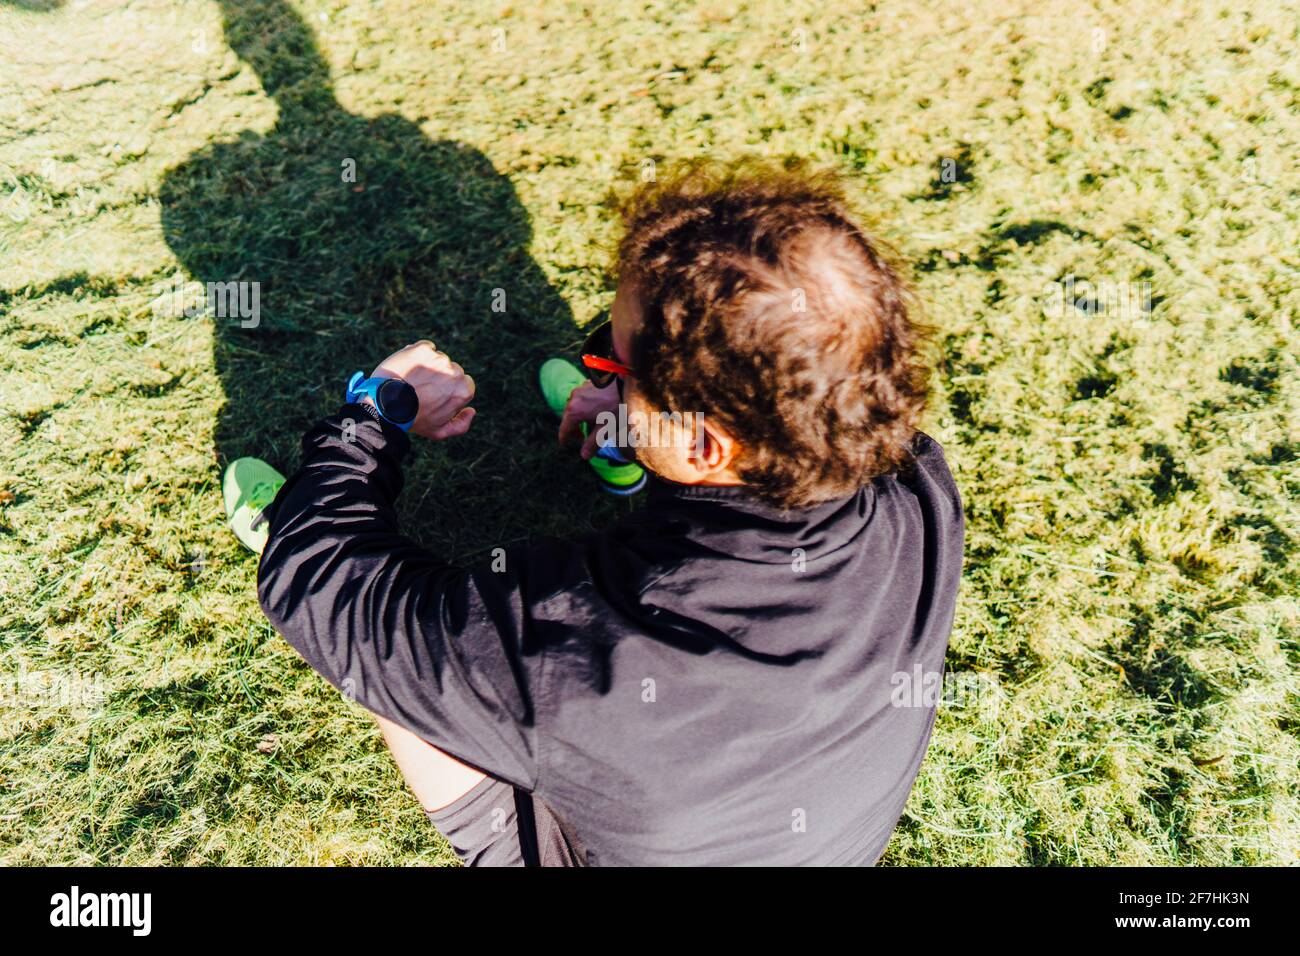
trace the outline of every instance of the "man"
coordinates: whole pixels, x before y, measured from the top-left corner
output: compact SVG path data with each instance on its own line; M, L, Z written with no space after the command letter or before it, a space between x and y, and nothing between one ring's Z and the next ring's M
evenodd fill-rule
M941 675L960 572L963 526L959 497L938 445L916 430L926 396L918 333L902 280L851 216L834 179L800 169L757 166L698 167L641 191L627 207L612 321L590 337L582 360L593 380L574 389L563 365L547 364L542 385L554 407L563 406L562 440L583 443L583 457L650 472L644 508L606 532L575 542L543 541L508 550L506 559L459 570L400 535L394 510L411 433L432 440L452 440L473 426L473 378L427 340L396 352L352 388L355 401L305 435L303 465L268 507L258 595L274 627L328 680L375 713L397 763L430 817L468 863L549 865L871 864L883 853L923 759L934 717L934 700L897 687ZM660 426L634 429L635 464L600 440L622 400L624 420ZM244 501L245 530L260 514Z

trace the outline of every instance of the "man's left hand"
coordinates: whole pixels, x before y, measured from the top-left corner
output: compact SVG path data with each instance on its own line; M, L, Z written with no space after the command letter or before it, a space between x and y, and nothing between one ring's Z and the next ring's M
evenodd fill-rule
M417 417L410 429L411 433L435 440L457 437L467 432L476 412L469 404L475 393L475 383L462 367L436 348L431 340L421 340L392 354L374 370L371 377L400 377L415 389L419 403Z

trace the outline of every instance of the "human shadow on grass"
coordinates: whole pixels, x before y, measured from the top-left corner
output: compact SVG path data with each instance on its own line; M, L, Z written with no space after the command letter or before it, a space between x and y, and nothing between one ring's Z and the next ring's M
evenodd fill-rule
M265 136L249 131L201 150L167 174L160 192L165 240L198 283L257 283L257 300L245 286L244 313L214 317L214 359L227 401L214 432L220 464L245 455L261 456L286 472L297 466L299 437L316 419L338 407L349 373L370 370L388 353L420 338L431 338L476 378L478 415L468 436L431 448L417 439L403 505L411 532L461 557L535 534L578 530L608 510L584 464L556 448L554 421L537 394L536 369L546 356L571 351L579 337L568 308L529 255L530 222L509 181L479 151L450 140L431 141L414 124L397 114L366 118L349 114L337 101L314 35L287 3L222 0L225 36L280 108L277 123Z

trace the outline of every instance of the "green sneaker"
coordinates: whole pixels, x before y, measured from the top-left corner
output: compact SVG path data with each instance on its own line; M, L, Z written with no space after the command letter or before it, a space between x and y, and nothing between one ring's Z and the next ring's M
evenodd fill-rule
M228 523L241 543L259 555L264 550L268 537L268 522L264 515L264 509L269 506L285 481L285 477L261 459L245 457L233 461L224 472L222 486L223 496Z
M641 490L646 482L645 470L638 464L623 458L615 446L601 447L589 462L607 492L619 496L629 496ZM539 385L547 405L557 417L562 416L571 392L588 379L581 370L565 359L553 358L543 363L539 372ZM588 432L587 422L581 426L584 437Z

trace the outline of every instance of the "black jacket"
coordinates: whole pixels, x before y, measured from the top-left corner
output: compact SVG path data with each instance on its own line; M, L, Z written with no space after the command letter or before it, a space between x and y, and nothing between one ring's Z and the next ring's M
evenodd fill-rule
M304 464L277 497L258 578L261 604L271 622L309 663L345 694L462 760L540 796L573 831L594 864L862 864L877 860L900 816L927 746L934 715L933 698L899 693L906 683L941 674L960 573L964 524L958 493L937 443L918 435L913 466L903 475L880 478L850 498L785 514L736 489L682 487L651 479L646 507L608 531L577 542L543 541L507 550L504 569L454 567L400 534L394 509L410 439L350 405L304 436ZM343 417L359 423L350 442L343 433Z

